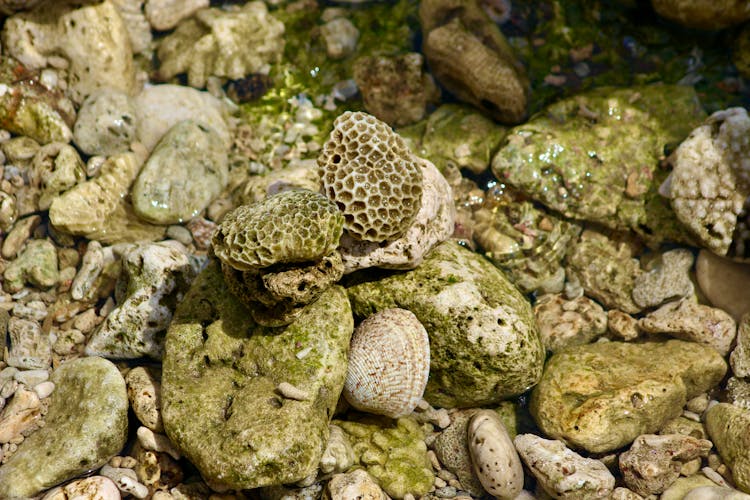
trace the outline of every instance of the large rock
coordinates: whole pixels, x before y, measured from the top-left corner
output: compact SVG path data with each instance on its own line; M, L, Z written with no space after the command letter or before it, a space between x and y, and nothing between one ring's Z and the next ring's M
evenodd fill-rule
M654 433L669 420L679 415L686 401L717 385L727 371L727 364L714 349L699 344L674 340L664 342L646 342L638 344L611 342L572 347L552 356L546 365L543 377L532 393L530 409L535 420L544 433L571 446L598 453L617 449L631 442L639 435Z
M162 383L162 413L165 430L170 438L199 470L207 482L214 486L241 489L300 481L316 470L328 440L330 420L343 386L347 364L346 356L354 323L346 295L341 287L333 286L302 313L296 322L281 328L262 327L253 323L249 312L227 289L217 262L212 261L196 279L187 295L176 311L167 334Z
M45 418L46 425L26 438L19 446L17 450L0 469L0 499L18 499L32 497L43 490L92 470L98 469L121 450L127 438L128 402L125 382L116 366L103 358L87 357L65 362L54 373L52 379L56 387L52 395L48 412Z
M750 19L750 8L746 0L652 0L651 2L655 11L661 16L688 27L693 28L716 30L739 24Z
M419 267L411 271L388 275L379 280L356 284L347 289L356 316L363 317L387 308L398 307L412 311L426 328L430 338L431 359L430 376L424 396L433 405L445 407L488 405L525 391L540 379L544 353L530 305L515 287L489 261L453 242L444 242L431 251Z
M750 493L750 410L726 403L721 403L710 408L706 414L706 427L710 437L725 463L730 467L736 486L745 493Z

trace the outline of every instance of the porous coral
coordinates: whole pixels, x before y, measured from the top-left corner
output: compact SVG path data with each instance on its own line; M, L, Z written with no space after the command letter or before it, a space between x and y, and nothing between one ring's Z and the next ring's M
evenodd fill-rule
M384 123L363 112L345 112L334 121L334 127L317 160L324 194L337 205L344 215L344 226L350 235L362 240L378 242L396 239L406 232L420 208L423 188L423 182L421 170L403 140Z

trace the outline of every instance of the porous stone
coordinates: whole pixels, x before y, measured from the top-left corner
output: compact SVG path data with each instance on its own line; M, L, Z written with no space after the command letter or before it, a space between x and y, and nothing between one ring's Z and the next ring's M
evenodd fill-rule
M34 157L31 165L32 171L30 175L32 184L38 184L41 189L38 204L40 210L47 210L54 198L86 179L85 167L81 158L75 148L69 145L58 142L54 142L41 147Z
M121 497L120 491L112 480L106 477L99 475L89 477L72 481L64 486L57 487L46 493L42 500L70 500L74 499L83 500L119 500Z
M430 340L431 366L425 397L432 405L444 407L487 405L523 392L539 380L542 368L543 350L529 303L497 268L480 256L453 242L444 242L436 247L416 270L388 275L379 280L354 284L347 289L354 313L359 317L366 317L377 311L393 307L411 310L427 330Z
M419 497L427 493L435 479L427 453L423 430L413 418L405 417L395 420L382 417L364 417L347 420L334 420L334 423L342 428L352 443L356 463L363 467L377 482L390 497L396 499L403 499L410 494L415 497Z
M522 465L511 438L496 413L491 410L481 410L472 416L468 426L468 442L475 473L486 491L499 500L513 500L518 496L523 488L524 476Z
M599 223L616 229L632 229L646 239L658 243L662 240L686 241L686 232L677 221L668 201L659 195L657 189L668 173L658 167L665 145L682 140L705 116L692 86L653 85L622 88L602 87L555 102L524 124L511 129L492 162L492 170L496 177L564 216Z
M659 434L680 434L692 437L698 439L707 439L707 434L704 426L702 422L697 422L683 416L679 416L666 422L659 430Z
M145 426L155 432L163 432L163 427L161 415L161 384L151 373L146 367L139 366L134 368L127 373L125 379L127 386L127 392L130 405L139 421Z
M388 497L368 473L360 469L343 474L337 474L332 477L326 486L323 498L327 500L344 500L354 498L361 500L386 500Z
M750 495L741 492L733 489L719 486L702 486L692 490L680 500L750 500Z
M727 355L737 332L737 327L733 318L723 310L696 303L689 298L671 302L652 312L639 320L639 326L640 330L649 334L667 334L673 337L699 343L710 346L723 355Z
M176 311L167 335L162 377L162 417L168 437L198 469L206 481L215 487L248 488L301 481L315 471L328 440L328 424L343 386L346 367L346 354L353 328L350 306L342 289L336 286L330 288L300 315L297 321L283 328L267 328L254 324L248 311L226 288L217 262L212 260L197 278ZM286 398L275 390L282 381L306 391L310 398L304 401Z
M355 463L355 458L354 451L350 442L343 430L338 425L329 424L329 439L319 465L320 471L325 474L346 472Z
M48 336L43 331L38 322L32 320L22 319L14 316L10 318L7 327L10 343L5 360L10 366L26 369L48 369L52 359L52 351Z
M479 410L473 409L456 411L451 418L451 424L438 435L431 446L440 462L445 468L456 475L463 489L473 495L479 497L484 494L484 487L475 474L468 444L468 424L470 419Z
M109 358L126 359L148 356L160 360L163 354L165 332L171 321L174 305L182 299L195 275L186 254L165 243L137 245L122 255L123 274L116 290L117 306L88 340L85 351L88 356L105 356Z
M13 260L31 237L36 229L41 224L41 217L37 215L32 215L18 220L7 235L2 243L1 256L7 259Z
M23 435L27 434L38 427L39 420L41 419L41 406L40 399L34 391L19 387L8 401L0 414L0 443L5 444L16 440Z
M634 340L639 337L640 331L638 325L638 319L628 314L616 309L611 309L607 311L607 326L610 333L621 340L628 341Z
M696 262L696 277L701 291L712 305L722 309L731 314L737 322L743 314L750 312L750 294L745 293L747 284L750 280L750 264L737 262L719 256L707 250L700 250Z
M651 262L645 273L638 275L635 280L632 295L634 302L639 306L643 308L655 307L672 300L683 298L692 294L694 287L689 273L694 261L692 252L686 249L675 249L664 253Z
M164 84L150 86L138 94L133 100L136 112L137 134L138 139L150 152L166 133L176 124L185 120L192 120L204 123L212 128L222 139L227 149L231 144L231 135L227 124L224 119L225 109L221 101L207 92L202 92L193 88L179 85Z
M140 171L132 187L131 197L135 213L144 220L156 224L172 224L186 222L200 213L226 186L229 175L227 150L220 136L208 125L190 120L186 120L178 123L163 136Z
M182 20L189 17L198 10L209 6L210 0L147 0L145 7L145 14L149 22L154 29L160 31L164 31L174 28Z
M714 30L722 29L734 25L740 24L750 18L750 10L745 2L741 0L722 0L718 1L702 0L651 0L654 9L658 14L670 20L691 28Z
M729 359L734 375L738 377L750 377L750 314L745 314L741 319L738 327L735 347L730 355Z
M726 363L715 349L698 344L676 340L664 342L646 342L637 344L620 342L610 342L571 347L554 355L548 360L542 379L532 392L530 410L534 419L544 433L575 447L598 453L613 450L632 442L639 435L654 432L671 419L679 415L687 400L712 388L723 378L727 368ZM629 419L621 418L627 412Z
M124 93L110 88L103 88L89 95L83 102L79 110L73 132L74 141L81 151L89 155L101 155L108 156L128 151L130 145L136 138L136 111L131 97Z
M60 2L53 0L45 0L30 11L19 13L8 19L3 28L2 37L5 50L29 68L40 69L47 66L50 58L62 56L69 62L68 75L68 92L74 101L80 103L84 98L98 89L108 87L132 95L136 88L132 50L127 29L115 6L109 1L80 6L72 2Z
M680 477L660 495L660 500L683 500L693 490L705 487L713 487L717 484L702 474L696 474L688 477Z
M58 283L59 275L57 253L55 246L48 240L35 239L28 242L17 258L5 267L3 287L6 291L13 293L20 291L26 283L44 289L50 288Z
M521 434L515 437L514 442L520 456L545 492L554 498L567 499L590 499L608 498L614 489L615 479L606 467L601 461L589 458L585 458L569 449L560 441L543 439L533 434Z
M539 297L534 307L534 314L539 328L541 341L549 351L556 352L570 345L588 344L607 331L607 315L599 304L584 296L567 301L562 294L549 294Z
M284 46L284 24L270 14L264 2L251 1L236 9L209 8L196 11L193 16L180 22L175 31L162 40L157 53L160 61L158 75L161 80L168 80L180 73L187 73L188 82L192 87L203 88L209 76L225 77L231 79L239 79L249 74L261 72L268 73L269 64L279 62Z
M682 465L694 459L707 456L712 446L711 441L678 434L667 434L657 435L645 434L636 438L630 449L619 456L619 467L628 488L644 497L649 495L662 493L679 477Z
M97 469L123 448L127 435L127 410L128 406L125 383L115 365L103 358L89 357L65 362L55 370L52 380L57 387L51 398L44 426L29 436L19 445L17 450L0 469L0 498L21 498L34 496L43 490L91 470Z
M344 58L350 55L355 51L359 36L359 31L350 20L344 17L338 17L327 21L320 29L326 48L327 56L333 59L339 59Z
M725 464L731 469L733 479L737 487L745 493L750 493L750 410L726 403L720 403L711 407L705 415L705 423L710 437Z

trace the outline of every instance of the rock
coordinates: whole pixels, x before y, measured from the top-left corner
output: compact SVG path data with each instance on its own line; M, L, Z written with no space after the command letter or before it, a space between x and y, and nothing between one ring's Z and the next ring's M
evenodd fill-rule
M107 317L90 338L86 346L86 354L90 356L104 356L109 358L128 359L144 356L161 359L164 347L164 334L171 321L174 304L179 303L187 291L195 273L186 254L165 243L137 245L122 255L123 274L116 290L118 305Z
M607 326L610 333L621 340L628 341L634 340L639 337L640 331L638 325L638 320L632 316L616 309L611 309L607 311Z
M701 291L712 305L728 312L738 322L741 316L750 311L750 296L745 293L747 284L750 280L750 264L735 262L719 256L707 250L701 250L696 261L696 277Z
M172 224L186 222L200 213L226 186L229 174L227 150L220 136L209 126L202 123L187 120L178 123L163 136L140 171L132 187L131 197L135 213L144 220L156 224Z
M439 92L431 76L423 71L423 56L418 53L408 53L395 56L370 56L357 59L353 67L353 76L362 95L365 109L370 113L393 127L408 125L420 120L425 116L427 104L439 101Z
M50 221L55 228L64 233L84 236L89 239L106 243L132 242L142 240L150 241L161 239L166 228L146 223L137 218L128 197L131 186L142 165L143 158L129 152L109 157L102 166L98 176L76 186L53 200L49 210Z
M15 196L3 191L0 194L0 232L7 232L13 225L18 215L16 200Z
M538 298L534 308L534 312L539 329L541 341L549 351L556 352L570 345L588 344L607 331L607 315L600 305L584 296L567 301L562 294L548 294Z
M694 28L710 30L716 30L739 24L750 19L750 11L743 0L722 0L718 2L707 0L651 0L654 10L661 16L690 28Z
M57 386L51 398L48 412L45 418L46 425L29 436L19 445L17 450L0 469L0 498L31 497L45 489L89 471L97 469L123 448L127 435L127 399L125 382L114 364L102 358L88 357L65 362L54 372L52 380Z
M365 417L355 419L351 417L347 420L334 420L335 424L342 428L352 443L355 456L355 463L363 467L376 481L391 498L402 499L408 494L419 497L427 493L435 479L424 442L424 432L413 418L405 417L395 420L382 417Z
M97 475L73 481L64 486L54 488L47 493L41 500L118 500L122 497L117 487L110 479L103 476Z
M707 433L703 424L687 418L683 416L680 416L666 422L659 430L659 434L680 434L692 437L698 439L707 439Z
M638 436L629 450L619 456L619 466L626 484L630 489L644 497L654 494L660 494L670 486L680 475L680 470L685 463L697 458L707 456L712 447L712 443L706 440L678 434L646 435Z
M32 215L18 220L7 235L2 243L2 249L1 253L4 258L11 260L15 259L18 253L24 246L31 237L41 222L41 217L38 215Z
M446 407L477 406L491 404L513 395L522 393L538 381L542 369L543 351L530 306L526 300L507 280L500 271L482 257L452 242L446 242L437 246L417 269L388 275L379 280L354 284L347 289L356 317L365 317L386 308L397 307L411 310L427 330L430 340L431 366L425 397L432 405Z
M642 500L643 497L632 491L626 488L622 487L618 487L613 490L609 500Z
M139 421L145 426L155 432L163 432L163 427L161 415L161 384L145 367L139 366L129 371L125 377L130 405Z
M325 474L346 472L354 463L355 457L351 443L342 429L338 425L329 424L329 439L319 465L320 471Z
M316 192L320 190L320 178L317 172L317 168L302 164L303 165L290 165L282 169L269 171L263 175L251 176L244 185L235 201L237 206L255 203L286 190L303 189Z
M101 274L105 266L104 257L104 253L101 244L97 241L91 241L87 246L85 252L82 257L82 263L71 285L71 295L73 299L80 300L88 296L90 292L94 290L94 285L97 279Z
M451 416L451 425L442 431L433 442L432 446L441 464L448 470L456 475L464 490L477 497L481 497L484 493L484 487L475 474L469 448L468 433L468 422L477 411L476 409L459 410Z
M350 20L344 17L338 17L328 21L320 28L320 32L326 47L326 52L329 58L336 59L344 58L350 55L355 51L359 35L359 31ZM378 115L368 109L368 112Z
M686 297L692 294L694 289L690 274L694 259L691 251L686 249L675 249L664 253L657 259L649 263L650 265L646 272L637 276L635 280L632 295L634 302L639 306L643 308L657 307L669 301Z
M734 377L730 377L727 381L726 385L727 401L738 407L746 409L750 409L750 380Z
M18 257L7 266L3 274L4 281L3 288L10 293L19 292L27 282L35 287L46 289L56 285L59 279L59 274L56 248L50 241L39 239L29 241Z
M232 144L229 130L223 116L224 112L224 105L216 98L207 92L202 92L192 88L178 85L165 84L152 86L145 89L134 98L137 122L137 136L140 142L150 151L173 126L185 120L192 120L204 123L213 129L222 139L227 148Z
M4 25L2 35L4 49L31 69L40 69L46 67L50 59L61 55L69 62L68 75L68 91L72 99L78 103L98 89L108 87L131 95L136 91L135 71L128 31L116 8L108 1L80 7L74 3L45 0L32 10L14 15Z
M437 80L460 99L484 111L502 123L517 123L525 119L529 85L523 66L517 60L510 45L498 28L475 1L461 2L454 0L431 0L420 3L419 12L423 35L423 50L431 69Z
M48 335L43 332L41 326L36 321L12 317L8 323L8 332L10 343L5 360L9 366L25 369L49 369L52 358L52 353Z
M688 298L679 301L668 303L639 320L639 327L641 331L651 334L665 333L673 337L711 346L724 356L728 354L737 331L736 323L729 314L720 309L696 303Z
M702 474L696 474L688 477L680 477L662 493L659 500L683 500L688 495L690 491L700 488L707 487L713 487L717 484Z
M526 123L511 129L492 162L492 170L496 177L564 216L598 223L617 229L632 229L646 239L658 243L662 240L687 241L686 233L677 222L667 200L658 194L657 189L668 173L657 167L665 145L682 140L705 116L692 88L687 86L654 85L626 88L602 87L555 102Z
M542 379L532 392L530 410L534 419L544 433L578 448L597 453L617 449L631 442L639 435L655 432L670 419L680 415L687 400L716 386L726 373L727 365L715 349L698 344L675 340L664 342L646 342L637 344L618 342L610 342L571 347L554 355L548 360ZM629 419L621 419L625 411L629 415Z
M164 31L172 29L182 20L189 17L198 10L209 6L210 0L147 0L145 8L145 14L153 29L159 31Z
M344 500L356 498L360 500L386 500L388 497L368 473L363 470L359 469L345 474L337 474L332 477L328 483L323 498L327 500Z
M103 88L89 95L82 104L78 113L73 133L73 138L79 149L88 155L100 155L107 156L128 152L131 143L136 140L136 110L131 97L124 93L110 88Z
M284 24L268 13L265 2L253 1L231 10L212 8L199 10L191 17L180 22L175 31L161 40L157 53L161 64L158 73L159 80L166 81L181 73L187 73L188 85L198 88L205 87L207 78L211 76L238 79L253 73L268 72L269 65L280 60L284 46Z
M34 391L19 387L12 396L7 404L0 413L0 444L5 444L15 440L27 434L36 429L41 418L41 404L40 399Z
M481 410L472 416L468 426L468 443L475 474L482 484L485 490L496 498L502 500L513 500L518 496L523 488L524 476L522 465L511 438L496 413L491 410Z
M41 188L38 204L40 210L47 210L54 198L86 179L85 167L81 158L74 147L60 142L54 142L41 147L32 161L32 184L39 184Z
M615 479L603 463L598 460L583 457L569 449L560 441L543 439L533 434L521 434L515 437L514 442L519 454L544 491L554 498L569 499L581 499L608 498L614 489Z
M353 328L353 321L345 293L338 285L330 288L301 314L297 321L283 328L261 327L253 323L248 311L227 291L217 261L212 261L195 280L190 290L175 312L167 337L162 376L162 415L166 432L171 440L198 469L206 481L217 487L247 488L300 481L316 470L328 439L328 424L343 386L346 369L346 353ZM304 401L287 399L275 391L281 381L306 390L311 399Z
M750 409L745 409L726 403L719 403L710 408L705 415L705 423L710 437L724 462L731 470L735 484L743 492L750 494Z
M736 490L729 488L717 486L702 486L692 490L681 499L684 500L750 500L750 495L745 494Z

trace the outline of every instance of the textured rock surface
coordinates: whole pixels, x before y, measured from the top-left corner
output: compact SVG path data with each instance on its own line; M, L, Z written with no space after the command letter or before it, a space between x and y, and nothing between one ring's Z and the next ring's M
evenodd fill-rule
M738 377L750 377L750 314L745 314L740 320L737 332L736 345L730 356L730 362L734 375Z
M731 470L736 486L745 493L750 493L750 409L745 409L726 403L719 403L708 410L705 417L706 428L721 457Z
M149 22L154 29L162 31L172 29L183 19L191 16L195 11L209 6L210 0L147 0L145 8L145 14Z
M131 143L136 139L136 111L130 96L124 93L108 88L97 91L87 97L82 104L78 114L73 132L73 137L76 144L83 152L89 155L110 155L127 152Z
M670 419L680 414L686 401L716 385L723 377L727 368L726 363L713 348L673 339L664 343L648 342L637 344L611 342L572 347L554 355L548 360L542 379L532 392L529 410L542 431L575 447L598 453L613 450L629 443L639 435L656 431ZM661 361L657 364L653 363L654 358Z
M211 262L198 277L176 312L167 335L162 384L162 414L167 434L210 484L235 488L247 488L300 481L316 470L328 439L328 424L343 386L346 367L346 353L353 328L351 313L343 289L331 287L292 324L284 328L263 328L253 323L247 310L227 291L217 262ZM289 399L275 391L283 381L307 393L307 400ZM308 348L307 355L294 355Z
M690 277L690 272L694 260L692 252L686 249L675 249L664 253L657 259L651 262L646 272L637 276L635 280L632 295L633 299L638 306L645 308L656 307L668 301L685 297L692 294L694 287Z
M347 473L334 475L326 486L326 491L323 497L328 500L343 500L352 498L356 498L360 500L386 500L388 497L368 473L360 469Z
M750 19L750 8L744 0L652 0L652 4L657 13L666 18L688 27L693 28L716 30L741 23L746 20Z
M430 337L431 367L425 397L431 404L445 407L486 405L525 391L539 380L542 368L543 352L530 305L500 271L482 257L452 242L445 242L435 248L417 269L384 277L378 281L359 283L347 289L356 316L365 317L377 311L392 307L400 307L412 311L426 328Z
M534 312L540 332L540 337L544 345L549 351L556 352L570 345L577 345L590 343L597 337L605 333L607 328L607 315L599 304L583 296L567 301L562 294L551 294L539 297L534 307Z
M55 246L49 240L30 240L17 258L8 264L3 274L4 281L3 288L12 293L20 291L27 282L34 286L45 289L54 286L59 280L58 258Z
M475 474L468 444L468 423L472 416L476 413L477 409L466 409L453 413L451 420L451 425L442 431L433 442L432 446L441 464L448 470L456 475L461 484L463 489L478 497L484 494L483 486Z
M124 447L127 434L127 412L128 404L125 382L114 364L102 358L88 357L66 362L54 372L52 380L56 385L45 420L46 425L25 439L19 446L17 451L0 469L0 498L23 498L35 495L45 489L101 466Z
M227 150L220 136L211 127L200 122L186 120L172 127L161 139L140 171L132 187L131 197L135 213L144 220L157 224L172 224L186 222L199 214L225 188L229 177Z

